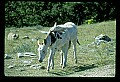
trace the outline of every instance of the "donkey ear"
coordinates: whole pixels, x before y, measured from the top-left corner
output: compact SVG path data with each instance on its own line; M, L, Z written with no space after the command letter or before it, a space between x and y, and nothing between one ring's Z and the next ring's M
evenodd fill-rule
M47 42L46 39L44 39L44 43L46 46Z
M40 45L40 41L39 40L37 41L38 45Z
M54 27L56 27L57 23L55 21Z

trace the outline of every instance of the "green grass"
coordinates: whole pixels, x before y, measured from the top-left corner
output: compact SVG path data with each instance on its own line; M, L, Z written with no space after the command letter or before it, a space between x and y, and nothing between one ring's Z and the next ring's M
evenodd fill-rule
M20 28L6 28L5 31L5 53L10 55L13 59L4 59L4 72L5 76L33 76L31 77L38 76L51 76L49 77L58 76L64 76L68 75L75 74L78 72L81 72L90 69L107 65L111 65L115 64L116 48L116 21L106 21L108 22L104 22L93 24L88 24L90 25L85 24L80 26L78 26L78 40L79 40L81 44L80 47L77 43L77 51L78 63L76 64L74 63L73 50L71 45L71 49L70 47L68 54L67 67L64 69L61 68L60 63L60 57L59 52L56 52L55 58L54 62L55 62L54 70L52 69L50 69L50 73L47 73L46 70L49 51L45 58L43 62L41 63L38 62L38 55L37 48L38 48L37 41L32 42L31 39L34 38L40 38L38 39L42 42L44 38L46 35L39 32L38 30L43 30L47 31L51 28L47 27L41 28L32 27ZM112 42L110 44L102 43L101 45L97 46L92 45L90 46L86 46L94 41L94 38L92 37L97 36L101 34L105 34L112 38ZM36 54L37 54L37 55L36 59L33 60L29 57L18 58L17 55L18 52L32 52ZM41 64L39 65L45 66L45 69L33 69L23 63L24 60L30 61L32 60L32 61L30 65L37 64ZM20 36L18 40L10 41L7 40L7 36L9 32L11 32L18 33ZM30 39L22 39L23 36L27 36L26 35L30 37ZM14 67L10 69L10 68L7 67L10 65L14 65Z

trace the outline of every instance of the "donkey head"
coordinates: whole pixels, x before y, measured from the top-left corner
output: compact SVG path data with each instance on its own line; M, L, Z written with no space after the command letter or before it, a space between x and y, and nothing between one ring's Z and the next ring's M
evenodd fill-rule
M43 43L40 43L38 39L38 47L39 45L38 49L39 59L38 58L39 62L42 62L45 57L47 53L47 48L48 48L46 39L44 39Z

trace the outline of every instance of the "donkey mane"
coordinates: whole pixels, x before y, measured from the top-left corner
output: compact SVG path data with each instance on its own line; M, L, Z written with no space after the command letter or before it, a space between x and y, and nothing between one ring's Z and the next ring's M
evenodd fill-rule
M51 45L50 45L51 47L54 42L55 44L56 39L55 35L54 35L51 31L49 35L51 36Z
M51 36L51 42L50 46L52 46L52 44L54 44L57 39L63 39L61 38L63 37L59 36L63 34L62 31L49 31L51 32L47 35L46 39L44 39L44 42L45 46L47 41L46 40L48 37L49 36Z

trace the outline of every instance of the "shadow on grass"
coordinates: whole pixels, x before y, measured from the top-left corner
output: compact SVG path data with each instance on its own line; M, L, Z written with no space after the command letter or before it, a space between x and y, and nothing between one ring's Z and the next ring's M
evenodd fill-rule
M91 69L97 67L97 65L96 67L93 63L92 65L87 65L79 66L75 66L72 68L74 71L75 72L83 71L89 69Z
M60 71L53 71L48 73L54 74L59 76L70 75L68 74L73 74L73 72L71 71L62 70Z
M88 69L91 69L97 67L97 65L96 67L93 63L92 65L88 65L78 66L66 67L65 69L61 70L57 71L59 70L49 72L49 73L61 76L69 75L74 73L77 72L84 71Z

